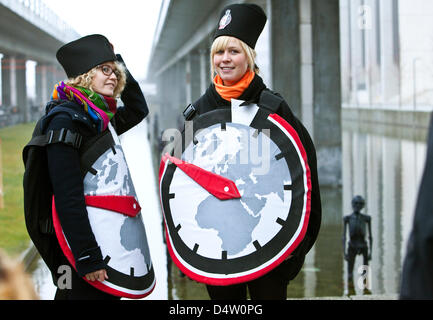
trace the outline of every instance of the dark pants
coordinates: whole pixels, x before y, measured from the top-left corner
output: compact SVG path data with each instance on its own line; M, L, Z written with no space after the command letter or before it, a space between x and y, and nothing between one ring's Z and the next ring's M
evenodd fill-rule
M348 275L349 281L353 281L353 272L355 261L356 256L358 255L362 255L363 257L363 263L364 265L368 265L368 248L366 247L359 248L355 248L349 245L348 252Z
M106 293L102 291L97 289L88 283L83 279L79 277L77 273L73 270L72 274L71 289L57 289L56 294L54 300L120 300L120 298Z
M294 279L299 272L303 264L305 257L294 257L285 261L275 269L263 276L254 280L244 283L227 286L216 286L206 285L207 290L209 295L212 300L247 300L247 288L249 292L251 300L287 300L287 287L290 280Z

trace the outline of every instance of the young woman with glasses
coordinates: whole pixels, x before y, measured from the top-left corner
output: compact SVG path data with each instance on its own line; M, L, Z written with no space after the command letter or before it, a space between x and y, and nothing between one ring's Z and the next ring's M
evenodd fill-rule
M49 144L46 149L48 169L54 195L53 218L55 233L52 237L56 259L50 267L57 290L55 299L119 299L122 294L120 289L115 290L103 284L111 278L106 265L117 258L101 249L101 243L108 237L113 240L120 237L117 225L107 226L101 233L94 224L102 222L96 219L110 215L110 205L102 201L102 209L96 209L88 204L89 198L102 195L108 197L106 202L114 197L127 196L129 200L136 198L135 192L126 162L117 136L125 132L139 123L148 113L148 107L138 84L127 70L120 55L116 56L109 41L103 35L90 35L67 44L60 48L57 53L57 58L68 76L67 80L56 85L53 92L52 100L47 104L45 117L42 122L43 132L66 130L70 136L80 136L81 146L61 141ZM129 228L131 233L137 232L136 238L145 239L144 228L139 212L138 217ZM68 273L58 274L59 266L69 266L72 271L72 278L60 285L59 280ZM82 153L82 145L96 153L86 167L83 163ZM109 147L99 152L100 137L111 135ZM117 98L123 101L124 106L117 106ZM145 248L141 251L146 251L147 243L141 243ZM139 205L134 202L134 209ZM121 216L124 220L129 217ZM98 210L98 215L93 213Z

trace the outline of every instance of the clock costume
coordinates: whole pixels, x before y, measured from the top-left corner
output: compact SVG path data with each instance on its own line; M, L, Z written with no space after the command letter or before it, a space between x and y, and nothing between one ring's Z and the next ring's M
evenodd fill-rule
M165 220L168 249L174 262L189 277L205 284L212 299L244 299L247 285L252 299L285 299L287 283L296 276L302 266L306 254L314 244L320 227L321 207L314 145L306 129L294 115L282 97L268 89L260 76L248 70L239 83L247 84L237 97L228 97L219 90L221 80L218 75L203 95L183 112L187 121L182 135L181 152L176 147L172 155L166 154L161 161L160 172L160 194ZM247 4L228 6L223 10L215 37L226 35L238 38L253 48L266 22L266 17L259 6Z
M121 297L140 298L150 294L155 284L154 272L150 257L141 211L122 148L118 136L138 124L148 113L147 104L138 84L126 70L127 79L125 88L121 95L124 107L117 107L115 99L90 92L84 88L69 86L62 82L55 86L52 100L47 104L46 115L38 124L43 132L50 140L46 148L49 175L54 196L52 202L52 221L57 242L52 246L58 253L57 265L69 265L73 267L71 289L57 291L56 299L117 299ZM105 62L112 61L123 62L120 55L115 56L112 46L103 35L90 35L67 44L57 51L57 58L64 68L69 78L74 78ZM107 271L108 279L102 281L87 281L84 275L102 269ZM74 144L68 137L73 137ZM53 274L53 278L60 277Z

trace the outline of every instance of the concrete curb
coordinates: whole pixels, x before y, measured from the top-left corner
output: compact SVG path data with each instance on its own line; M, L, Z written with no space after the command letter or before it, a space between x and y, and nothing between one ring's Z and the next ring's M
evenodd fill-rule
M357 295L345 296L323 297L313 297L295 298L291 298L287 299L288 301L293 300L310 300L314 301L321 300L330 300L353 301L370 300L372 301L399 300L399 294L391 294L375 295ZM20 259L26 271L28 271L32 263L38 255L38 251L31 241L29 246L21 255Z

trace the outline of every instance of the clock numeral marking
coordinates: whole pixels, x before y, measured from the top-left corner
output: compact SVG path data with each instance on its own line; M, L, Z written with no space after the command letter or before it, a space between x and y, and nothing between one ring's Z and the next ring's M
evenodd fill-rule
M130 270L130 276L134 277L134 267L131 267Z
M260 243L256 240L253 242L253 244L257 251L258 250L262 247L261 246Z
M292 190L293 186L291 185L284 185L284 190Z
M261 133L266 136L270 139L271 139L271 136L270 129L261 129Z
M287 221L284 220L278 217L276 220L277 223L284 227L285 226Z
M227 123L223 122L221 124L221 129L222 131L226 131L226 124Z
M253 132L252 137L257 138L259 134L261 131L261 129L257 129Z
M174 193L170 193L169 195L168 193L168 198L170 199L174 199L175 198L175 194Z
M222 251L222 260L227 260L227 251Z
M280 153L279 154L275 156L275 158L277 161L281 159L285 156L285 153L282 152Z
M111 257L107 255L104 259L104 261L107 265L111 259Z
M193 252L196 253L197 253L199 246L197 243L194 245Z
M181 228L181 224L178 224L175 229L176 233L177 231L178 233Z

